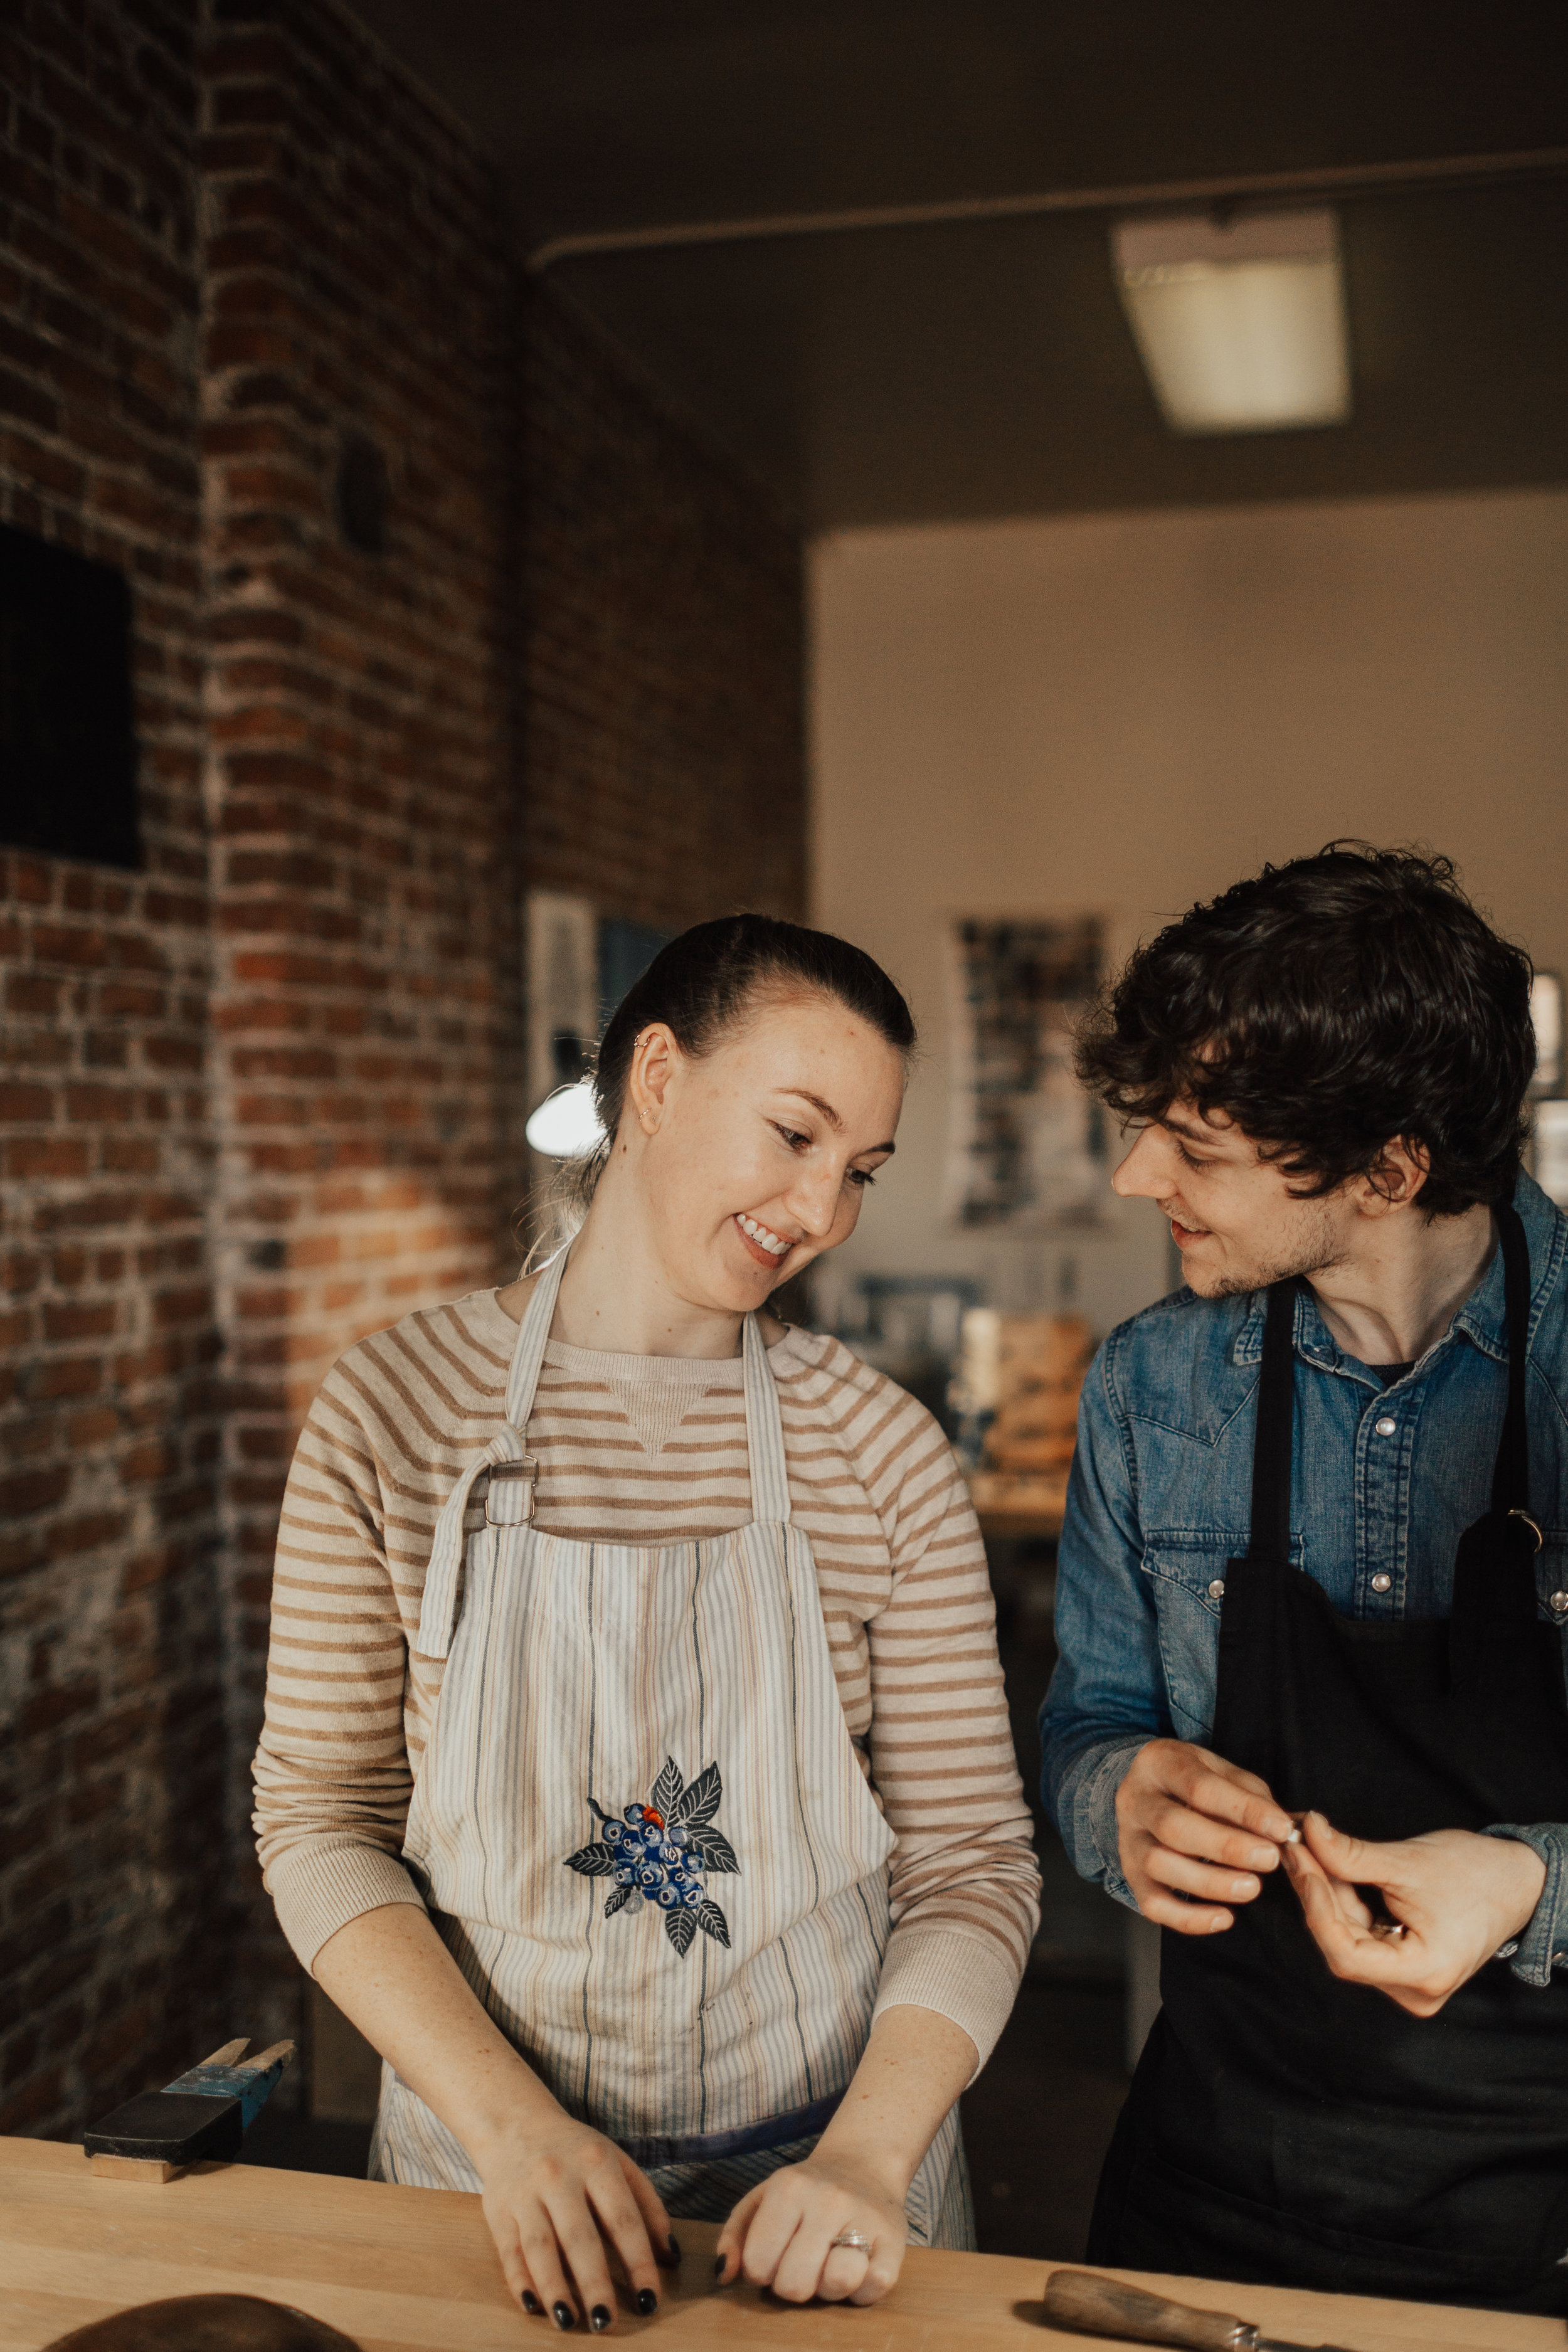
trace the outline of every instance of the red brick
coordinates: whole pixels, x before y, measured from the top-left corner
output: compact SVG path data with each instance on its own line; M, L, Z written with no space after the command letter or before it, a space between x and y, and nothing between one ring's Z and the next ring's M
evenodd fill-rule
M45 1087L0 1082L0 1119L38 1124L47 1122L54 1114L55 1099L52 1090Z
M11 1176L17 1178L40 1177L79 1177L87 1173L89 1166L89 1146L80 1139L30 1140L19 1138L6 1145L6 1164Z
M102 1365L97 1359L57 1357L34 1367L30 1392L36 1398L52 1400L57 1398L81 1396L95 1393L101 1385Z

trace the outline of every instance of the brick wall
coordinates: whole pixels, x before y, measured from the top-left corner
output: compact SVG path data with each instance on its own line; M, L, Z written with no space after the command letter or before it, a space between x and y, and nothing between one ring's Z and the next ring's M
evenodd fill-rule
M351 1339L416 1305L510 1273L524 1102L518 907L525 881L589 892L605 912L671 928L741 903L798 911L802 891L798 552L754 493L694 445L546 293L518 294L483 158L331 0L16 0L0 47L0 517L124 566L132 580L146 868L137 875L0 852L5 1299L0 1329L0 2129L60 2132L230 2032L296 2029L301 1989L258 1889L246 1823L277 1509L295 1431L326 1363ZM342 450L356 436L379 451L389 488L382 552L350 546L333 497Z
M496 1279L521 1158L516 848L503 649L510 546L504 350L509 309L489 179L462 137L394 74L348 18L303 0L263 12L224 0L207 58L207 276L203 360L212 640L207 788L215 825L215 1081L222 1156L218 1299L227 1342L224 1580L237 1730L237 1834L248 1814L248 1759L259 1710L278 1504L299 1423L325 1370L342 1347L408 1310ZM384 551L370 555L344 543L333 501L341 450L357 436L379 453L388 482ZM265 1981L291 2000L297 1978L247 1860L253 1976L246 1999L269 2032L290 2024L261 1999Z
M205 1237L214 1140L203 1075L210 910L200 772L200 503L195 437L198 286L195 10L174 0L123 9L17 0L0 43L0 516L124 569L132 582L135 688L146 865L137 876L0 852L0 952L4 959L4 1360L0 1367L0 1685L12 1737L0 1736L0 2131L60 2128L89 2095L100 2104L189 2056L192 2039L217 2026L225 1962L223 1850L224 1697L211 1568L216 1503L216 1324Z

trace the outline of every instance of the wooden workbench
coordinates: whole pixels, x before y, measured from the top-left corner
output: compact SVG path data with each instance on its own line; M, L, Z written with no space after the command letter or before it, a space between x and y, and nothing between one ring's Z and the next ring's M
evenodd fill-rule
M7 2352L35 2352L62 2333L125 2306L188 2293L240 2292L286 2303L331 2323L369 2352L521 2352L562 2341L549 2320L526 2317L509 2299L476 2197L237 2165L205 2167L162 2188L94 2178L77 2146L0 2137L0 2346ZM648 2337L654 2352L1041 2352L1091 2344L1042 2329L1039 2298L1051 2263L910 2250L897 2290L879 2305L787 2307L746 2288L717 2292L711 2284L713 2225L680 2223L685 2261L658 2315L646 2322L622 2313L609 2341ZM1326 2341L1361 2352L1559 2352L1568 2339L1561 2321L1175 2280L1147 2281L1190 2302L1231 2311L1310 2347Z

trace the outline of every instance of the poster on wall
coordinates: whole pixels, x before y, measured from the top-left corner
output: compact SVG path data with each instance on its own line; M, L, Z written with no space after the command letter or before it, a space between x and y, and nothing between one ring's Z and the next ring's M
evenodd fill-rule
M959 919L950 929L948 961L952 1045L952 1089L945 1208L959 1226L1027 1232L1098 1218L1109 1205L1107 1150L1102 1114L1079 1085L1072 1069L1072 1029L1101 982L1105 948L1102 920L1093 916L1032 919Z

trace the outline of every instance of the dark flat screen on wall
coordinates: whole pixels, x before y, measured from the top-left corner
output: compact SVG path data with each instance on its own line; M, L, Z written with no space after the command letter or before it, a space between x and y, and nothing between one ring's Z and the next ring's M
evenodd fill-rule
M13 528L0 525L0 845L129 868L140 865L130 666L130 592L123 573Z

